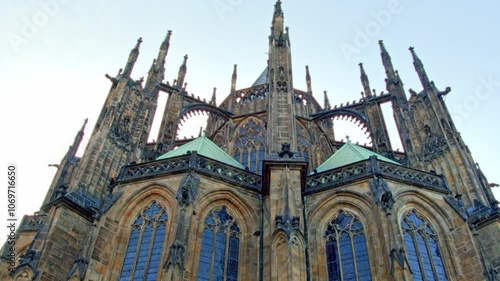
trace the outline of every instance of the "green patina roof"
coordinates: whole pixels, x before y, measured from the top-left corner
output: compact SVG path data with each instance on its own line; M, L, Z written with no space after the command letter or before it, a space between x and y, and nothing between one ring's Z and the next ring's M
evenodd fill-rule
M376 156L378 160L398 165L400 164L390 159L378 154L374 152L359 146L348 141L346 144L345 144L335 153L323 163L316 168L317 173L322 172L340 167L369 159L372 156Z
M158 157L157 160L166 159L189 154L190 152L197 151L198 154L238 168L244 169L244 167L238 162L229 155L205 136L201 136L181 146Z

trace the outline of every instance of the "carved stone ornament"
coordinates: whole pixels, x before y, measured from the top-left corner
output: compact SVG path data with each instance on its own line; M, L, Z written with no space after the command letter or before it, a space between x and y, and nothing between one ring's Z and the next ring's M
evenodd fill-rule
M374 178L369 181L369 184L376 203L385 211L387 215L391 214L390 212L395 202L391 191L386 181L382 178L378 176L374 176Z
M165 266L165 270L168 270L172 265L175 269L176 265L181 273L184 271L184 261L185 245L180 242L177 239L172 245L170 248L169 255L166 262Z
M112 141L119 146L125 149L130 149L131 145L130 130L130 118L129 116L125 116L119 123L120 124L113 124L110 129L110 133L109 135Z
M391 261L391 274L393 275L395 271L395 265L396 267L395 260L399 266L403 269L405 269L405 264L409 264L404 250L402 247L398 249L400 250L394 249L396 248L391 249L390 253ZM411 274L412 273L411 269L409 266L408 268Z
M275 218L276 227L278 230L282 230L286 233L288 238L292 237L291 236L291 233L295 230L299 230L300 223L299 225L300 218L297 216L292 216L288 213L283 214L285 215L277 215Z
M468 216L467 210L462 200L461 199L462 195L460 194L458 194L454 197L450 195L446 196L444 196L445 201L459 214L462 219L467 220Z
M281 151L278 153L279 157L284 158L287 156L286 158L292 158L295 153L291 151L291 145L288 143L284 143L283 142Z
M439 157L445 151L448 146L446 141L443 136L433 133L428 125L424 125L423 129L426 134L426 138L422 147L421 154L422 158L427 161Z
M183 179L180 184L176 197L177 202L182 206L185 207L189 206L195 200L200 180L199 176L194 173L188 173Z

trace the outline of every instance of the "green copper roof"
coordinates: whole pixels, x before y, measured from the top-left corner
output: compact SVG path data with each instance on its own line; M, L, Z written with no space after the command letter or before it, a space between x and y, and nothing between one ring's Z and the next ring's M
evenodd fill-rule
M218 161L230 165L234 166L238 168L244 169L243 166L205 136L201 136L181 146L158 157L157 160L167 159L183 155L187 155L189 151L190 152L197 151L197 153L204 156Z
M369 159L372 156L376 156L378 160L398 165L400 164L392 160L367 149L361 147L348 141L346 144L345 144L335 153L323 163L315 169L318 173L344 166Z

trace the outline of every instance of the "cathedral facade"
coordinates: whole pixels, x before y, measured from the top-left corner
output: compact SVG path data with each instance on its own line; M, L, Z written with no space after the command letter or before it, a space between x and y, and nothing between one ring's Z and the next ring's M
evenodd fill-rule
M267 67L251 87L236 89L238 66L234 65L230 94L218 104L215 89L210 102L191 95L185 89L187 55L173 83L164 82L165 62L172 34L168 32L148 73L146 81L131 79L131 72L138 58L141 38L132 50L125 66L115 77L106 75L112 84L83 156L77 157L76 152L83 138L86 121L62 160L39 212L24 217L16 236L16 257L9 257L7 244L3 246L0 267L0 280L229 280L500 280L500 214L489 183L475 162L455 126L443 99L451 89L439 90L428 76L414 49L410 50L422 87L420 92L407 92L383 42L379 42L382 63L386 72L386 92L378 95L372 90L362 64L359 72L363 90L361 100L332 107L325 93L322 106L313 95L309 70L306 66L307 89L300 90L293 87L290 40L280 0L275 3L272 20ZM335 141L333 117L346 116L359 122L370 135L371 147ZM195 139L176 138L180 122L194 112L204 112L209 116L206 129ZM393 151L381 107L383 103L391 103L404 152ZM156 142L148 142L160 92L169 94Z

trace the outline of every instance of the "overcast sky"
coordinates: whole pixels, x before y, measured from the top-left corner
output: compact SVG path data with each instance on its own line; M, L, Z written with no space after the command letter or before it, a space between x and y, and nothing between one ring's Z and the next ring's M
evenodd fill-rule
M140 56L132 75L136 79L145 76L168 29L173 31L166 67L166 79L171 82L176 76L184 55L188 54L187 90L201 97L210 98L213 87L217 87L218 103L228 94L233 64L238 64L238 89L250 86L266 66L268 43L274 0L200 0L178 1L159 0L140 3L136 1L9 0L0 2L0 70L1 92L1 167L6 170L8 162L18 165L18 215L30 214L38 210L56 170L48 165L60 162L85 118L89 118L85 140L86 144L110 87L110 81L103 76L107 73L113 76L125 65L130 51L139 37L143 37ZM385 74L382 66L377 41L383 39L407 90L411 88L418 92L422 89L414 69L408 47L413 46L425 65L428 75L441 90L450 85L452 91L445 99L464 140L491 183L500 181L497 162L500 154L497 144L499 137L500 84L499 51L500 2L491 0L478 2L445 0L437 1L386 0L382 1L334 1L330 0L290 1L284 0L285 23L291 29L294 87L305 90L305 64L310 67L314 97L323 104L323 90L327 91L332 105L360 99L359 62L363 62L373 88L378 92L385 91ZM337 131L338 140L352 134L355 141L366 142L365 138L357 136L358 127L352 126L351 131ZM0 206L5 206L7 191L0 192ZM196 121L186 125L198 130ZM500 188L495 188L496 197L500 199ZM6 210L1 209L0 216L6 218ZM6 230L0 227L2 238ZM83 154L84 144L78 154Z

